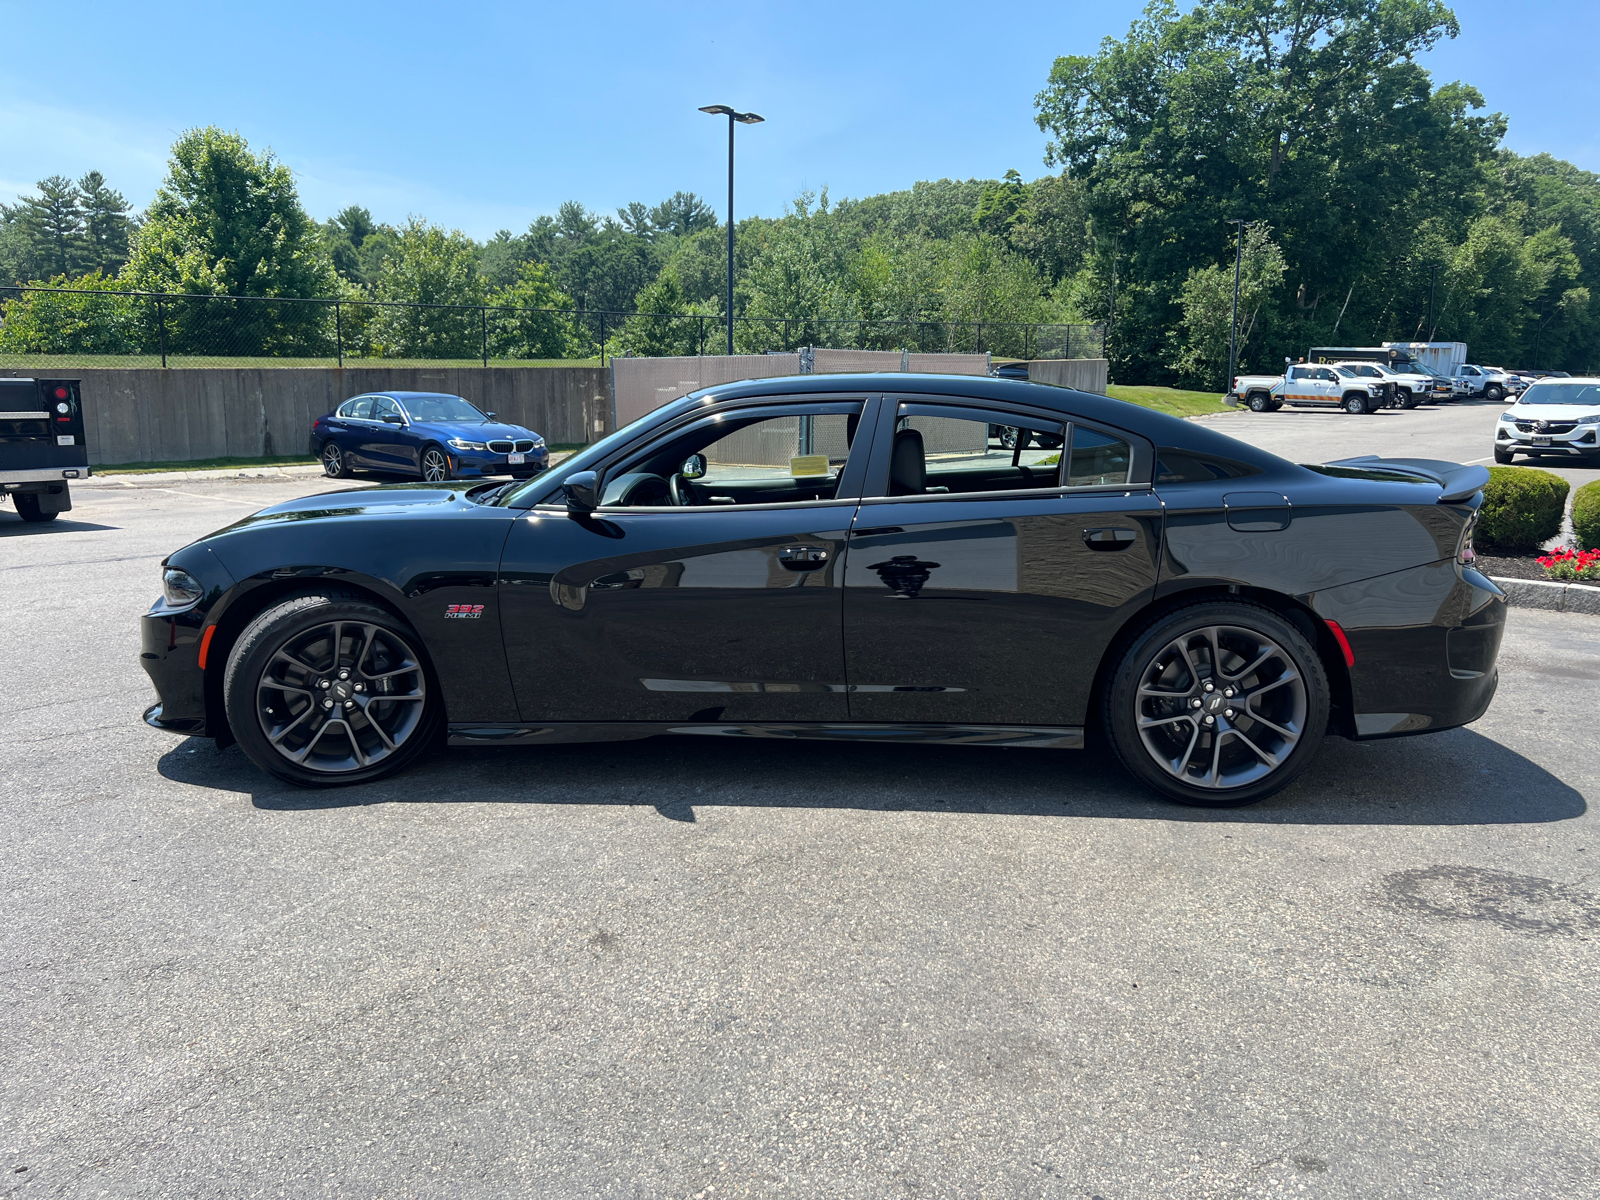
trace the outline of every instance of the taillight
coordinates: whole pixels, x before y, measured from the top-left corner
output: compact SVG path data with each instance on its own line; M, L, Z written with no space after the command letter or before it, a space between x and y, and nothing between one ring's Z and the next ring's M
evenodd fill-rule
M1473 534L1478 517L1478 513L1474 511L1468 519L1463 529L1456 555L1456 561L1463 566L1472 566L1475 561L1475 551L1473 545Z

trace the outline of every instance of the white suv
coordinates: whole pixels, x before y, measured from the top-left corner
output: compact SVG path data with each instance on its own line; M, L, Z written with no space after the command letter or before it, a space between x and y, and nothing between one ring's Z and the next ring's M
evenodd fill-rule
M1503 464L1511 463L1515 454L1589 459L1600 463L1600 377L1583 378L1542 379L1532 384L1500 418L1493 447L1494 461Z

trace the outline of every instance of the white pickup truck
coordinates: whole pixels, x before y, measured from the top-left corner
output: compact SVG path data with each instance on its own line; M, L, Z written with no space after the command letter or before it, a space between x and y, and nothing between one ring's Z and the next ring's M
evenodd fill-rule
M1285 376L1246 375L1237 377L1223 402L1233 406L1242 405L1257 413L1276 411L1286 405L1304 408L1340 408L1352 414L1369 414L1396 401L1394 385L1382 379L1362 377L1351 369L1315 364L1299 364L1290 367Z
M1497 368L1472 364L1457 364L1453 369L1452 379L1462 387L1463 392L1472 397L1481 397L1490 401L1499 401L1519 394L1526 386L1521 379Z

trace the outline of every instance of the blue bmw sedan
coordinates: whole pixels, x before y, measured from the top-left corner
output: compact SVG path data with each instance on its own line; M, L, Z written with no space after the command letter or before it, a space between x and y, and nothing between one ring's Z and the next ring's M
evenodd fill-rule
M358 469L418 475L426 482L508 475L529 479L548 467L548 450L542 436L526 428L495 422L496 413L484 413L460 396L436 393L392 391L358 396L345 401L335 411L314 421L311 431L311 451L321 459L327 477L343 478Z

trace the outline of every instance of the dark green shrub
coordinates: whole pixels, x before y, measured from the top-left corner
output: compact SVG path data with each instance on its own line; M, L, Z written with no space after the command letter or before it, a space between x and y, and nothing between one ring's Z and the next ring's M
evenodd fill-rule
M1573 522L1577 547L1581 550L1600 549L1600 481L1581 486L1573 496Z
M1492 467L1474 538L1475 544L1485 550L1522 553L1534 550L1559 533L1569 485L1563 478L1549 471L1525 467Z

